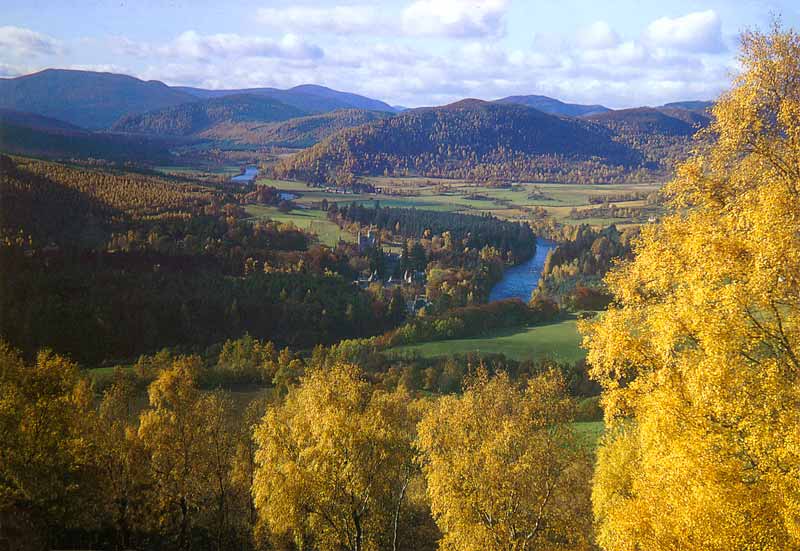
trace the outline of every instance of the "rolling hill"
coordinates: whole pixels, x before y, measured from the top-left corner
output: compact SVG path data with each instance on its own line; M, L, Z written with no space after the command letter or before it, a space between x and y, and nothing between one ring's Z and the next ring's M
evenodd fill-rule
M273 88L256 88L233 90L211 90L187 87L176 87L175 89L201 99L217 98L227 96L244 94L268 97L308 113L321 113L344 109L357 109L388 112L392 113L398 110L381 101L350 93L337 91L323 86L315 85L301 85L285 90Z
M586 105L566 103L546 96L536 95L526 95L522 96L511 96L497 100L496 103L507 104L515 104L527 106L550 114L577 117L610 111L610 109L601 105Z
M587 116L586 119L603 125L619 133L638 135L678 136L689 137L696 133L697 129L708 124L709 117L691 110L676 108L671 109L642 107L638 108L610 111Z
M614 133L606 126L579 119L559 117L520 105L495 103L469 99L443 107L408 110L392 117L340 132L311 148L279 163L275 169L277 176L321 183L325 182L348 186L357 175L416 174L432 177L511 180L516 179L578 181L590 173L601 180L619 178L627 171L642 166L643 156L641 152L615 138Z
M221 122L202 132L200 137L256 145L269 145L292 148L302 148L309 147L343 129L357 126L391 116L387 112L348 109L294 118L285 121L268 123L250 122Z
M93 132L59 120L33 114L4 109L0 109L0 152L21 155L54 158L94 158L118 161L133 161L153 163L165 161L169 158L169 148L175 143L161 139L144 136L130 136L101 132Z
M85 128L94 130L107 128L124 115L154 110L195 100L193 96L157 81L143 81L126 75L57 69L48 69L37 73L9 79L0 79L0 108L36 114L61 120Z
M232 124L249 122L262 123L281 121L305 115L303 111L268 97L246 94L237 94L187 103L141 114L124 116L112 126L112 130L119 132L173 136L188 136L210 131L216 125L226 123Z
M710 118L700 112L677 108L635 108L608 112L585 117L590 121L604 126L612 132L616 141L641 151L646 164L660 166L669 170L676 162L685 158L693 137L699 129L703 128L709 124Z
M680 101L665 104L660 107L663 109L681 109L703 113L707 113L714 106L714 102L710 101Z
M107 129L124 116L145 113L196 101L248 94L271 99L296 109L299 114L323 113L343 109L360 109L393 113L397 110L381 101L316 85L303 85L285 90L273 88L259 88L232 90L211 90L187 87L171 87L159 81L144 81L124 74L58 69L47 69L36 73L12 78L0 78L0 108L36 114L61 120L91 130Z

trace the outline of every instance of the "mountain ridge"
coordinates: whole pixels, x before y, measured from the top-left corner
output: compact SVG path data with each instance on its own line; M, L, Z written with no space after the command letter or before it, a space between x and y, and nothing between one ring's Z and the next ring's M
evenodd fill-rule
M645 173L666 174L673 161L686 153L695 132L708 121L707 117L684 110L660 110L648 108L606 112L583 118L553 115L523 105L466 99L445 106L413 109L388 118L337 133L313 147L279 163L275 168L276 176L319 183L333 183L346 187L353 184L358 176L399 175L510 181L517 180L578 182L590 179L597 181L622 181L631 177L645 177Z
M113 124L111 129L118 132L178 136L188 136L205 132L217 124L225 122L253 122L262 123L282 121L307 115L305 112L268 97L248 94L237 94L206 99L123 117Z
M515 104L524 105L550 114L577 117L610 111L612 110L602 105L588 105L568 103L547 96L539 95L520 95L506 97L493 101L503 104Z

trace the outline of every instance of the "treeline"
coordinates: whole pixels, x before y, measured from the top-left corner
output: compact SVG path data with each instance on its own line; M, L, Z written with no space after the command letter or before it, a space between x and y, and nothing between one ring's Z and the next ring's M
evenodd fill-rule
M638 206L620 206L612 204L602 206L578 209L574 208L570 209L569 218L573 220L584 220L596 218L606 218L632 220L642 222L647 221L650 214L654 212L653 208Z
M358 109L342 109L334 111L293 118L285 121L261 123L227 121L203 132L204 136L240 143L264 145L297 149L309 147L343 129L362 125L391 115L391 113Z
M170 256L128 254L118 266L112 256L97 255L63 259L56 264L45 258L24 255L18 248L3 248L2 252L1 304L0 335L29 354L41 347L51 348L92 366L110 359L121 359L168 346L201 347L249 332L255 336L299 348L335 342L341 339L379 334L399 322L397 314L389 315L390 298L364 292L340 276L319 274L308 271L289 272L256 270L244 277L229 277L212 265L204 265L199 257L170 268Z
M598 117L596 121L555 117L518 105L504 105L467 100L445 107L411 110L390 118L343 131L309 149L278 163L273 170L277 177L350 187L363 175L403 176L414 175L482 181L495 180L556 181L569 183L643 181L672 170L673 160L685 156L691 143L690 125L670 115L662 114L664 121L648 125L635 120L637 113L624 113L621 118Z
M533 544L547 548L592 549L588 484L592 463L587 445L570 429L575 407L558 372L542 370L518 384L502 371L490 378L488 369L476 365L461 394L435 399L414 397L401 384L393 391L371 383L364 372L320 350L283 399L256 400L239 407L225 391L202 391L198 384L202 365L196 356L163 357L140 365L151 377L144 405L134 376L119 371L97 401L74 363L44 351L30 364L0 342L0 422L4 439L0 464L0 538L18 551L78 547L188 551L192 549L291 550L436 549L439 542L450 541L460 549L503 550ZM501 523L486 523L481 513L504 519Z
M133 217L150 217L166 213L188 213L211 203L214 193L209 188L187 183L180 183L137 172L72 166L65 164L2 156L1 176L4 201L24 195L35 204L47 201L55 203L65 209L76 208L84 205L70 202L76 200L77 193L109 209L124 212ZM4 211L4 217L12 213Z
M523 326L550 321L556 318L560 310L555 303L544 300L535 300L528 305L516 299L509 299L485 304L468 306L447 310L444 314L415 318L383 337L385 344L389 347L443 340L474 337L494 329Z
M451 309L442 314L430 314L411 319L402 325L381 335L362 339L349 339L341 341L331 348L337 359L359 365L371 372L378 372L387 370L387 359L384 353L393 347L442 340L473 337L481 335L496 329L547 322L556 319L560 312L558 304L538 298L527 304L518 299L509 299ZM414 357L408 359L418 362L419 358Z
M614 225L598 230L586 225L580 226L565 226L560 230L561 240L555 248L548 252L537 289L533 293L534 298L554 300L566 308L595 310L605 308L610 300L605 288L603 277L617 262L631 259L633 239L639 234L636 228L625 229L621 233Z
M364 227L375 227L401 237L418 239L429 238L435 235L447 235L446 248L460 250L467 248L478 249L488 246L495 248L504 256L516 262L527 259L535 253L536 237L528 224L502 220L490 215L473 215L457 213L420 210L413 208L398 208L382 207L377 203L372 209L355 203L338 207L334 204L328 211L329 217L337 221L355 222Z
M332 250L313 244L310 236L292 225L244 220L242 208L229 197L205 188L135 173L74 168L67 165L1 158L2 236L0 243L0 335L30 356L44 346L91 365L175 346L192 351L246 332L299 348L378 334L398 325L405 316L405 300L382 290L363 291L349 283L357 275L348 248Z
M587 199L590 204L603 205L614 203L645 200L649 204L656 204L658 200L658 191L649 192L633 191L631 192L607 193L591 196ZM541 198L539 197L531 197L529 194L529 198Z
M236 94L228 96L194 101L149 112L124 116L112 126L112 130L119 132L185 136L202 133L219 124L247 121L251 123L267 123L273 121L280 121L304 115L304 111L267 97L249 94Z

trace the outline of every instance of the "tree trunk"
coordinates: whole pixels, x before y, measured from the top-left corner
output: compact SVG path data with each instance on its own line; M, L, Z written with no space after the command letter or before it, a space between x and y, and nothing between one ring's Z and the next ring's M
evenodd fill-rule
M362 551L362 537L363 537L362 533L361 520L358 514L354 514L353 518L356 530L355 539L354 551Z
M402 483L396 506L394 514L393 524L393 528L392 551L397 551L397 542L398 526L401 507L405 492L411 476L406 476Z
M180 500L181 514L181 522L180 531L179 548L183 551L188 551L189 547L188 537L188 505L184 496L182 496Z

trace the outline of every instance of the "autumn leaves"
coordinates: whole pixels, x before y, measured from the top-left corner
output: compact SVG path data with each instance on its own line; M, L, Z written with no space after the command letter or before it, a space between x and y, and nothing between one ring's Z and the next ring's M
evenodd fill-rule
M252 493L262 520L273 532L321 549L408 549L428 538L432 528L424 513L429 499L433 517L443 536L439 548L466 550L536 549L541 547L578 549L588 545L588 457L566 424L572 406L555 374L533 379L524 390L503 375L490 380L481 374L462 395L430 400L412 400L403 389L390 393L373 389L354 365L338 364L326 369L313 370L289 395L284 404L270 408L256 432L258 466Z
M597 542L607 551L696 549L723 551L734 549L785 550L800 547L800 225L800 36L777 28L770 34L745 33L741 58L744 70L733 88L714 107L713 144L703 148L678 171L678 178L667 187L674 213L657 226L645 227L635 251L635 259L610 275L607 282L617 301L598 321L584 325L593 377L603 384L607 433L598 454L593 493Z

